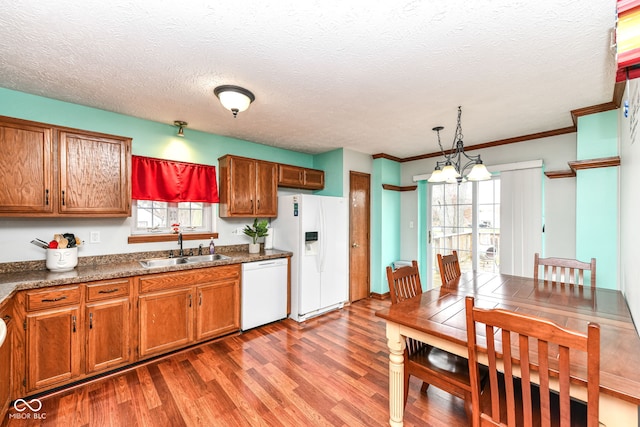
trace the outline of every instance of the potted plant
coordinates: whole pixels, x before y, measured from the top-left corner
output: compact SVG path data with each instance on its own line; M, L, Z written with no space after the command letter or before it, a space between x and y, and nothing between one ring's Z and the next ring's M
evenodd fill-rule
M260 249L260 245L257 241L258 238L263 237L268 235L268 220L259 220L255 218L252 226L246 225L243 231L246 235L252 237L252 243L249 244L249 253L259 253Z

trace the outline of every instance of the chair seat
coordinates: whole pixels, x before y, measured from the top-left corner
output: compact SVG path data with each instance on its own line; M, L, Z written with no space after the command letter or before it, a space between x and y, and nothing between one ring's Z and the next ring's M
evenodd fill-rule
M406 368L409 374L420 378L420 373L427 371L431 379L430 384L465 400L465 395L471 391L469 371L468 359L425 344L421 349L408 356ZM481 367L480 378L485 378L488 371L485 367Z

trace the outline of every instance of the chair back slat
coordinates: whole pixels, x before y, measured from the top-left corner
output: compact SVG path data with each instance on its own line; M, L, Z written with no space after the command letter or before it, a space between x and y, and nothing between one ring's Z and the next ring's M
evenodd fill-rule
M457 253L454 249L450 255L445 255L437 254L439 268L443 287L449 282L461 276L461 272Z
M587 352L587 427L598 427L599 387L599 370L600 338L598 325L590 323L585 334L564 328L546 319L501 309L483 309L474 307L474 297L466 297L467 334L472 395L473 425L530 426L539 422L543 426L550 426L553 420L559 420L561 427L569 427L572 420L570 391L571 375L571 356L578 356L577 352ZM480 405L479 378L477 374L478 353L484 353L487 357L489 368L489 390L491 402L491 415L484 412ZM533 398L530 383L530 367L535 364L539 385L539 403ZM552 404L549 387L550 377L557 377L559 386L557 404ZM504 374L504 400L500 400L500 389L496 372L499 364L501 360ZM484 324L486 347L482 348L477 343L476 324ZM520 378L519 382L514 380L517 374ZM501 408L501 403L507 407Z
M394 270L388 265L386 269L390 295L391 300L393 304L412 298L422 293L422 289L417 261L413 260L411 266L402 266L395 270Z
M571 259L551 257L547 258L540 258L537 252L534 257L534 279L538 281L540 267L542 266L543 275L541 280L570 285L584 285L584 272L589 270L591 276L590 283L592 288L596 286L596 261L593 257L589 263Z

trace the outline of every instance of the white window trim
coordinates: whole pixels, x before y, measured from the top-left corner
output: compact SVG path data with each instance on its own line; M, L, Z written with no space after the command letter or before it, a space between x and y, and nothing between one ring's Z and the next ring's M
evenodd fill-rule
M176 211L172 214L170 211L169 218L169 226L164 228L153 230L155 231L144 230L137 227L138 222L137 213L138 215L137 200L132 200L131 231L131 235L144 235L165 234L172 233L173 231L170 224L176 221L178 208L176 207L171 207L168 209ZM208 203L209 206L205 207L203 220L204 226L202 227L191 229L183 229L183 233L215 233L217 229L217 225L215 207L216 203Z

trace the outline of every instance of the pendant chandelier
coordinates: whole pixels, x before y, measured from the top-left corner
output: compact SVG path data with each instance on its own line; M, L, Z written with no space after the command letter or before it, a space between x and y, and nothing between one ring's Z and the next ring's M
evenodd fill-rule
M438 143L443 156L445 160L437 161L435 169L427 181L433 183L445 182L448 183L461 183L467 180L472 181L481 181L491 179L491 175L483 163L481 159L480 155L468 155L464 150L463 135L461 129L461 105L458 109L457 125L451 149L445 152L440 139L440 131L445 128L441 126L435 127L431 130L436 131L438 139ZM465 176L465 171L470 167L472 167L469 173Z

